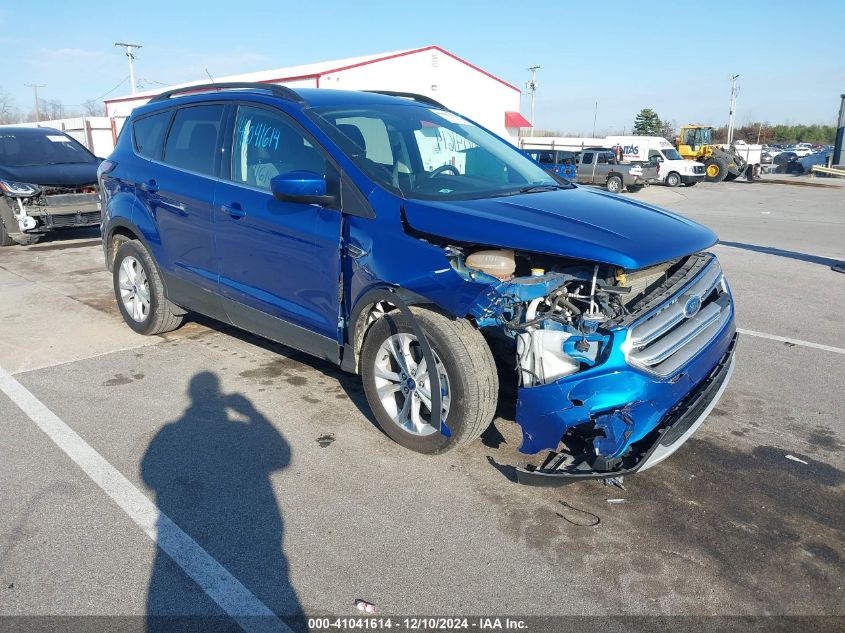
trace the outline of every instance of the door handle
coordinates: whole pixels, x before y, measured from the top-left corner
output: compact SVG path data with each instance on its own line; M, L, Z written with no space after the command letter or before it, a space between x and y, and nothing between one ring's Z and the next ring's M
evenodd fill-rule
M155 193L159 191L159 187L154 179L152 179L139 185L140 189L148 193Z
M222 205L221 209L231 217L235 219L239 219L245 217L247 212L243 210L241 204L237 202L233 202L231 203Z

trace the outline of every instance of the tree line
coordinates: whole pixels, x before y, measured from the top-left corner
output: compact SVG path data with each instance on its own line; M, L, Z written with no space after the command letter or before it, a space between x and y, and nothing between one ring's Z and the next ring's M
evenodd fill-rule
M823 144L831 144L835 141L836 129L835 125L811 124L777 124L773 125L767 122L753 122L734 128L734 140L743 140L748 143L760 143L764 144L779 143L794 143L805 142ZM635 117L633 132L636 135L661 136L673 141L679 134L678 125L673 121L661 120L654 110L645 107ZM724 125L713 129L713 143L726 143L728 126Z
M81 104L67 106L58 100L39 99L37 117L34 109L21 109L17 107L13 98L0 86L0 124L9 124L60 119L84 116L104 116L105 112L103 103L95 100L89 100Z

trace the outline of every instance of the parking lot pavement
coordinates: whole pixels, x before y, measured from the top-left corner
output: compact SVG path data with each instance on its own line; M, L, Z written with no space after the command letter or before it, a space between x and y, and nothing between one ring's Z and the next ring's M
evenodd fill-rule
M739 328L789 340L741 335L736 373L724 397L697 435L669 461L625 481L625 491L591 482L551 490L512 484L509 464L524 463L508 398L503 398L493 429L467 450L433 458L402 450L374 427L358 379L318 360L206 321L191 323L164 337L138 338L119 320L99 247L90 233L65 236L42 245L0 250L0 365L93 449L261 602L276 612L355 614L351 601L362 597L380 606L383 614L845 614L845 533L845 426L843 422L845 276L829 270L829 260L845 259L845 190L737 183L670 189L652 187L636 195L714 227L723 242L716 248L735 291ZM0 614L42 613L117 614L220 613L213 600L144 534L143 530L6 396L0 393ZM804 341L826 345L830 350L807 347Z

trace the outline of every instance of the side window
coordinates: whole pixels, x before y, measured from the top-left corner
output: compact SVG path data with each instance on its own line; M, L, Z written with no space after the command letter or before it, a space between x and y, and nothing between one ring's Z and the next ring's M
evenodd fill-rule
M663 157L659 151L655 150L649 150L648 158L650 162L663 162Z
M592 164L593 162L593 153L587 152L583 154L582 163L583 164Z
M223 104L184 107L177 111L166 142L163 161L176 167L206 175L214 175L215 161L220 145L218 140L223 116Z
M159 159L161 156L163 141L171 115L171 111L169 110L138 119L133 123L132 128L135 149L138 154L144 157L152 159Z
M605 153L599 153L597 156L597 164L607 164L608 162L608 155Z
M540 164L545 165L555 165L554 153L549 151L543 151L539 152L537 160Z
M250 106L239 106L232 152L231 180L269 190L271 179L277 175L293 171L310 171L326 177L326 162L322 153L310 143L298 129L281 114Z

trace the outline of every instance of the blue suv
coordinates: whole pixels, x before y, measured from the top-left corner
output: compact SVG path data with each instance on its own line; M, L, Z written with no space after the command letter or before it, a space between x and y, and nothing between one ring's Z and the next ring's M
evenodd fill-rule
M717 241L711 230L653 206L556 180L509 143L427 97L411 94L289 89L275 84L211 84L166 92L131 113L112 155L100 166L104 249L119 309L133 331L152 335L174 329L191 310L320 357L360 376L373 414L384 432L407 449L438 454L474 440L490 425L497 405L500 379L514 381L516 420L523 430L523 453L549 452L532 465L517 469L520 481L536 484L565 483L574 479L615 477L648 468L674 452L702 422L728 384L736 338L732 297L716 257L705 250Z

